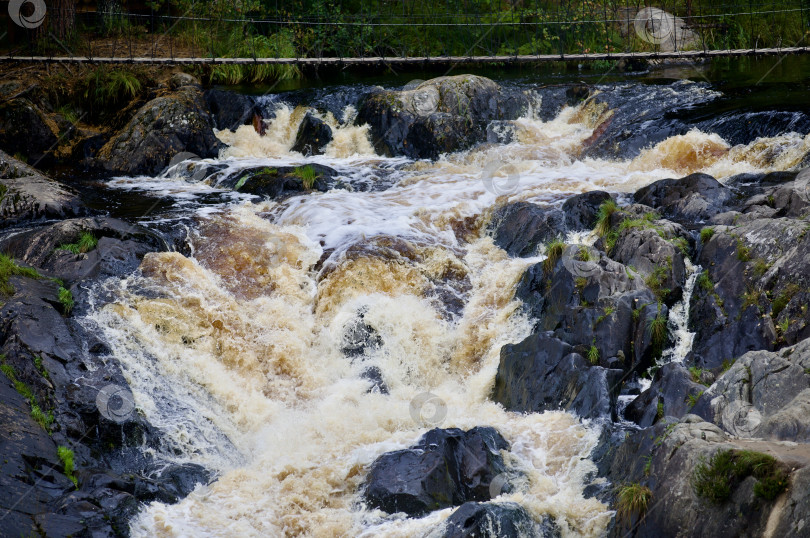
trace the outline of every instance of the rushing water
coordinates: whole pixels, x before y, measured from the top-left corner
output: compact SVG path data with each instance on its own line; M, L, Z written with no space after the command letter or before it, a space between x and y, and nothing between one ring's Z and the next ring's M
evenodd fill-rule
M703 171L722 179L738 173L788 169L797 165L810 147L806 136L777 126L764 136L736 144L694 124L622 158L586 156L584 143L612 109L591 103L544 113L543 94L537 95L532 112L513 123L514 140L507 144L492 144L430 162L375 156L365 127L352 126L354 103L342 103L338 113L321 113L336 133L324 156L305 158L289 151L305 109L275 97L265 99L274 116L263 139L249 126L217 134L229 146L218 159L202 163L223 165L218 175L194 179L175 168L156 178L119 178L113 187L146 191L175 200L175 212L155 219L191 218L190 257L176 252L148 254L135 276L98 283L88 322L99 326L124 369L138 405L150 422L166 433L162 456L178 461L199 463L214 471L218 478L176 505L149 504L132 524L134 536L425 536L436 533L450 508L416 520L394 517L364 507L358 491L369 465L382 453L409 446L431 427L495 426L512 445L511 457L527 478L496 501L517 501L535 515L552 514L566 536L599 536L613 515L606 505L582 493L596 466L587 458L599 439L599 426L563 412L521 415L507 412L489 400L502 345L523 340L533 327L512 292L525 267L543 258L511 259L484 232L492 210L509 201L559 202L570 195L594 189L628 193L658 179ZM355 190L335 190L268 202L218 188L221 178L248 167L312 163L330 165ZM637 83L601 88L601 92L635 91L637 108L660 106L666 95L685 108L707 106L722 95L704 83L682 82L647 88ZM380 340L352 359L342 351L360 321L376 330ZM670 313L679 345L670 351L676 361L689 350L688 301ZM494 168L496 182L518 178L515 191L497 195L481 179ZM390 394L371 390L365 372L378 367ZM429 391L433 407L412 410L412 401ZM216 205L197 203L212 194L222 196ZM697 275L694 268L685 292L690 293Z

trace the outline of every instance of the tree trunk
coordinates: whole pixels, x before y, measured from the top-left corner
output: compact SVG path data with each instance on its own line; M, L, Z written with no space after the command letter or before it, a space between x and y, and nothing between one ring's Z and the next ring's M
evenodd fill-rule
M76 0L49 0L47 8L48 26L50 30L57 39L62 40L67 39L73 30L75 21L76 4Z

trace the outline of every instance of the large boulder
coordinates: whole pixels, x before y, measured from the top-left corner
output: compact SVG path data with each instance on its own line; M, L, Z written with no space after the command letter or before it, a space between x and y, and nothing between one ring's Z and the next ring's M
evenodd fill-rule
M651 360L661 352L666 341L666 335L651 329L667 319L668 309L646 285L640 274L609 258L602 251L579 245L569 245L559 254L559 258L546 260L528 268L518 285L515 296L522 300L529 314L537 320L537 328L541 331L552 331L555 337L575 347L582 356L595 356L591 361L602 366L627 370L639 370L649 365Z
M365 97L359 108L356 123L370 125L372 142L377 152L384 155L435 159L441 154L465 149L486 140L486 125L493 120L515 119L528 108L528 98L522 93L505 91L496 83L489 79L473 75L461 75L449 77L441 77L424 82L411 89L374 91Z
M111 138L99 151L96 158L99 166L109 173L127 175L156 174L165 168L176 154L185 151L197 154L201 157L217 157L221 144L213 133L213 123L200 90L196 85L187 85L151 100L142 107L121 131Z
M77 195L58 183L45 176L32 167L13 158L0 150L0 227L12 225L27 220L62 218L80 215L86 212L86 208Z
M756 440L741 440L728 436L721 429L691 414L676 422L668 420L628 435L627 440L614 453L608 477L617 487L616 507L620 510L610 536L696 536L701 537L724 536L804 536L810 500L806 485L810 476L810 455L805 446ZM783 476L788 490L771 498L762 484L763 475L756 466L712 466L712 458L721 452L728 456L746 458L750 461L764 461ZM698 490L698 469L702 465L717 472ZM640 488L649 488L647 500L634 506L628 502L639 497ZM713 499L700 495L698 491L718 495ZM627 499L623 502L620 498L627 487Z
M646 428L665 417L674 417L679 419L690 412L706 388L697 378L680 363L672 362L663 366L656 372L649 388L643 392L628 405L624 413L624 417Z
M516 503L483 503L467 502L460 507L446 520L443 538L559 538L560 530L552 518L546 516L541 523L535 522L525 509Z
M751 437L807 443L810 439L810 425L807 421L807 412L810 406L810 338L782 352L752 351L739 358L704 394L692 412L715 424L737 437Z
M789 218L753 218L737 225L717 226L701 232L705 239L697 260L705 271L698 279L691 303L690 326L696 333L693 349L697 365L709 368L717 368L749 351L778 349L810 337L810 315L805 307L810 297L810 239L805 222Z
M660 180L638 190L634 195L634 199L638 203L650 206L657 210L666 218L682 224L693 225L707 221L719 213L725 211L733 196L731 190L707 174L695 173L680 179L666 179Z
M300 125L297 133L296 138L291 150L301 153L306 156L317 155L323 154L325 148L333 137L332 129L322 120L314 116L311 112L307 112Z
M540 205L524 202L514 202L501 207L495 212L488 227L496 245L507 251L511 256L528 257L537 255L540 246L555 239L563 239L568 232L583 231L593 229L600 205L611 198L608 193L601 191L593 191L570 197L561 207Z
M574 412L584 418L615 417L616 400L619 392L623 372L619 369L610 369L590 364L581 354L575 352L574 347L553 337L551 333L535 333L518 344L504 346L501 350L501 357L491 398L509 410L521 412L542 412L548 410L565 410Z
M373 463L363 489L363 495L369 506L392 514L402 512L410 516L421 516L431 511L462 504L469 501L486 501L491 499L491 483L496 476L507 470L501 452L509 448L507 441L493 428L477 427L465 432L459 429L433 429L428 432L411 448L383 454Z
M32 162L38 162L55 151L59 137L59 129L56 123L45 115L37 106L23 97L0 103L0 149L12 154L23 154Z
M101 274L123 274L135 270L146 253L167 250L168 246L160 236L143 227L108 217L69 219L0 239L0 249L29 264L70 283ZM92 236L91 243L82 243L83 236L85 241Z
M206 104L212 116L214 126L219 130L228 129L234 131L241 125L249 125L253 120L254 115L256 112L256 105L252 97L239 93L215 89L210 89L205 92L204 96Z
M326 166L312 163L304 166L251 167L241 170L237 173L219 180L218 186L227 187L240 192L275 199L281 199L294 195L312 191L324 192L336 188L346 188L345 184L335 177L339 174L335 170Z

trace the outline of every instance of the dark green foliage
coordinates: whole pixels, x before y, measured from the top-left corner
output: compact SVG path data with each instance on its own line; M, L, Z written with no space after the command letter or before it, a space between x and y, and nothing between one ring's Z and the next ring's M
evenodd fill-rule
M747 477L754 476L757 480L754 489L754 494L770 502L774 499L789 486L789 475L783 465L770 455L746 450L724 450L715 454L708 462L702 460L695 468L692 479L692 485L697 495L717 504L725 502L731 495L734 489Z
M700 238L702 243L707 243L714 235L715 231L713 227L706 227L700 230Z
M69 251L75 254L85 253L95 249L98 243L98 240L92 232L81 232L77 241L73 243L63 244L56 248L59 250L64 250Z

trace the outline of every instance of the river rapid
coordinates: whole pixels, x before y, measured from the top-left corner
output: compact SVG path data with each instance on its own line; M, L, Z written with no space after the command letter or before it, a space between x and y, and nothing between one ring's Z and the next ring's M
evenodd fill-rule
M269 119L265 138L248 126L216 134L228 147L213 161L219 172L195 179L183 173L183 163L156 177L116 178L110 186L172 200L172 210L143 217L148 226L187 226L189 251L148 254L135 275L98 282L91 291L91 309L82 322L102 334L123 368L139 411L166 435L159 456L172 462L203 464L216 479L175 505L149 504L130 525L133 536L438 536L451 508L416 519L392 516L365 507L359 490L371 463L384 452L409 447L431 428L494 426L511 445L510 463L526 475L496 502L516 501L536 517L552 514L565 537L603 535L613 515L609 507L584 493L587 485L600 481L590 455L599 440L602 425L563 412L511 413L489 400L502 345L519 342L531 333L534 324L512 295L525 268L543 259L542 248L534 258L510 258L486 232L493 210L510 202L560 203L572 195L594 189L626 194L659 179L703 172L718 178L796 168L810 149L807 118L783 111L762 133L751 128L747 137L727 128L745 121L747 110L711 113L713 104L724 102L723 92L707 82L682 81L651 85L635 82L596 85L600 93L624 94L625 110L594 101L550 106L557 94L535 82L520 82L533 99L529 113L508 125L510 136L432 162L377 156L366 126L353 126L356 103L348 96L318 112L336 134L323 155L309 158L290 151L306 108L277 93L261 99ZM221 188L222 179L250 167L310 164L331 166L348 187L269 201ZM608 115L625 124L632 143L614 153L589 151L589 140ZM670 320L678 331L677 346L667 353L668 360L681 360L690 347L683 308ZM358 355L347 353L359 323L373 328L379 338ZM388 391L371 390L368 371L378 372ZM319 96L356 93L351 88L323 89ZM593 242L587 234L568 241Z

